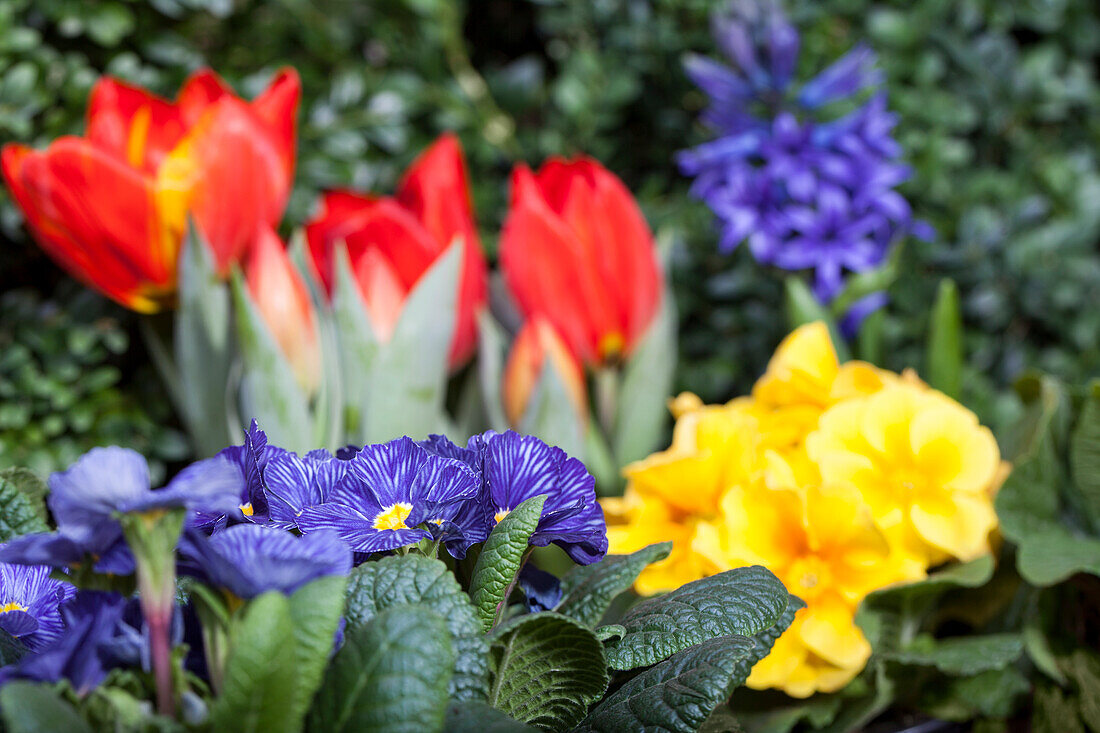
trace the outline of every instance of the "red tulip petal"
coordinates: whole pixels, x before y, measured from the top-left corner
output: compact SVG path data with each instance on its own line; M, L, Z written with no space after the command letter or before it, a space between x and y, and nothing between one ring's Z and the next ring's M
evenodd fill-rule
M326 191L322 196L318 213L305 227L311 258L327 294L331 297L334 277L333 247L342 234L333 234L334 229L342 226L347 219L356 215L373 205L376 199L370 196L347 190Z
M254 302L291 366L298 381L307 393L312 393L318 385L321 370L313 306L307 287L287 254L282 242L269 225L264 224L260 227L254 243L250 249L245 270L247 284Z
M62 137L41 154L20 146L6 146L3 152L3 172L14 197L27 217L28 224L43 248L70 273L128 307L144 312L158 311L170 298L175 286L178 240L167 237L159 228L152 179L127 166L124 162L80 138Z
M477 339L476 313L484 306L488 292L487 270L474 219L468 176L462 151L457 137L446 132L429 148L418 156L406 173L398 187L397 200L414 215L442 246L447 246L457 237L463 237L464 248L456 328L450 356L450 367L457 368L469 359L476 347Z
M602 212L603 233L602 246L598 247L602 271L614 273L618 304L625 327L627 352L647 330L659 307L663 288L663 279L658 261L654 239L646 221L634 198L618 178L601 167L597 167L595 200Z
M188 128L197 123L208 108L224 97L237 98L233 91L218 74L208 68L203 68L193 73L182 86L177 96L176 105L180 111L180 117Z
M462 152L456 137L449 133L443 135L414 161L399 184L396 197L400 204L413 213L442 246L448 245L459 234L468 240L477 241L477 233L474 221L469 183Z
M86 138L98 146L111 151L134 166L153 173L164 158L185 134L186 126L176 106L142 89L108 77L103 77L94 86L89 101Z
M355 276L365 302L374 334L383 344L389 340L399 318L407 292L398 274L386 257L378 249L367 249L355 264Z
M231 264L240 260L261 224L277 225L282 216L291 186L280 152L262 123L245 103L232 98L224 97L209 109L157 171L158 199L163 215L173 230L182 233L189 210L212 248L219 273L227 272Z
M391 199L380 199L354 217L350 217L330 233L338 240L343 239L347 244L353 265L369 250L378 249L385 257L406 290L410 289L435 259L442 247L412 215Z
M256 115L266 124L272 137L282 154L287 176L292 180L295 162L297 119L297 114L301 93L301 85L299 75L293 68L288 67L279 71L269 84L266 90L252 102L251 106Z
M500 256L505 278L521 309L527 315L540 314L552 323L578 357L591 363L598 359L599 337L616 327L613 304L605 291L610 284L599 280L598 274L589 265L584 246L567 224L550 209L529 169L520 165L513 173L513 205L501 235Z

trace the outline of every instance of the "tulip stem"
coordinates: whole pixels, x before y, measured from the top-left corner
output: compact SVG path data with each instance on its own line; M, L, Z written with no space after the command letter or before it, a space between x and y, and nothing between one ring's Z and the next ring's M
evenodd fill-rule
M594 382L596 397L597 416L601 427L605 435L610 439L614 434L617 418L619 394L619 374L615 368L605 366L597 369L594 376Z

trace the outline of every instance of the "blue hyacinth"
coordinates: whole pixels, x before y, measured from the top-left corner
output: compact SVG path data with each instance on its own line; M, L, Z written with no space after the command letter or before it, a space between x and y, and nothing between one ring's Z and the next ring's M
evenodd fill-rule
M909 233L926 239L932 233L926 224L914 220L908 202L894 189L912 174L899 160L901 149L891 135L897 117L888 111L873 51L859 45L798 89L793 83L800 38L777 4L760 0L741 0L714 17L715 41L731 65L691 54L685 61L686 73L711 99L701 118L717 138L678 155L680 170L695 179L691 191L714 211L722 228L720 248L728 253L745 241L757 261L789 270L814 270L814 294L825 303L842 291L845 273L866 271L883 263L892 247ZM856 305L845 322L846 330L853 331L861 319L886 301L880 293ZM847 100L852 110L834 113L833 104ZM870 97L856 106L853 97L869 91Z

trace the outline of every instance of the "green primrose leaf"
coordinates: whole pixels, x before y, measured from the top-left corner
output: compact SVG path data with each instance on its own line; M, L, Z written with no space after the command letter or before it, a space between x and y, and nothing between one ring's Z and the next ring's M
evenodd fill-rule
M507 600L507 595L517 576L528 548L528 540L538 526L546 496L540 495L526 500L514 509L495 526L483 546L472 576L470 595L484 631L490 630Z
M24 480L26 476L12 475L6 470L0 477L0 542L6 542L15 537L27 534L50 531L45 521L42 495L33 482Z
M887 653L897 649L902 631L902 625L912 619L918 618L930 608L942 594L954 588L975 588L986 584L992 578L995 565L992 555L986 555L969 562L953 565L944 570L930 574L926 579L918 582L886 588L869 594L860 605L855 620L876 652Z
M651 545L628 555L609 555L594 564L574 568L562 578L562 600L554 610L564 615L569 616L590 627L594 627L601 619L613 600L632 586L638 576L646 566L665 559L671 550L672 545L669 541Z
M981 717L1006 719L1018 711L1019 698L1031 691L1031 681L1014 665L999 669L988 670L971 676L941 678L936 684L923 686L920 697L920 708L935 717L945 720L965 721Z
M16 680L8 683L0 691L0 717L3 721L5 730L11 733L54 733L58 731L69 733L91 733L91 728L72 705L62 698L58 690L48 684Z
M1023 652L1024 645L1021 635L1010 633L976 636L937 640L927 636L918 637L903 649L884 655L887 659L905 665L933 667L946 674L967 676L986 671L1000 669L1016 661Z
M345 591L347 580L344 576L333 575L317 579L300 588L289 597L289 611L294 631L295 664L297 676L294 692L294 711L299 720L309 708L313 697L322 680L325 668L333 651L334 639L344 607Z
M22 657L26 650L22 643L17 639L13 637L6 631L0 630L0 667L16 662Z
M213 729L261 733L300 730L303 713L299 705L297 659L294 623L292 619L289 598L277 592L268 592L251 600L231 628L222 692L212 705L210 718Z
M608 676L602 645L592 631L570 618L549 611L516 617L500 625L490 634L496 669L488 702L513 718L546 730L566 730L577 724L584 716L589 705L599 698L607 688Z
M365 624L349 627L344 645L330 664L307 721L307 730L334 733L365 731L380 733L414 733L443 730L447 708L447 693L454 657L446 624L439 614L421 605L399 605L383 610Z
M435 559L412 554L387 556L375 562L365 563L353 570L348 587L345 616L349 630L368 623L385 609L402 604L418 604L431 609L444 619L451 638L455 659L454 672L449 683L449 697L454 700L485 700L488 694L489 676L489 648L478 616L467 595L444 564Z
M789 628L796 614L805 604L794 596L788 595L786 608L775 623L750 637L735 634L713 638L680 652L631 679L594 709L577 730L584 731L605 731L662 729L672 731L696 731L749 675L754 665L769 654L776 639Z
M646 335L633 352L624 368L620 389L613 441L614 454L620 466L645 457L656 447L664 432L669 415L665 397L671 393L677 358L677 320L675 304L671 290L666 283L662 296L662 304Z
M448 705L444 730L448 733L533 733L536 729L514 719L482 702L472 701L453 701Z
M663 662L638 674L609 696L585 718L577 728L577 732L615 733L628 730L663 730L687 733L698 730L714 709L728 698L733 689L744 681L751 667L747 662L758 647L751 637L730 635L714 638L679 652Z
M687 648L716 637L734 635L752 636L775 625L789 606L789 595L779 580L768 570L758 565L728 571L687 584L667 594L643 601L628 611L619 622L627 630L623 638L606 641L608 663L613 669L624 670L655 664Z

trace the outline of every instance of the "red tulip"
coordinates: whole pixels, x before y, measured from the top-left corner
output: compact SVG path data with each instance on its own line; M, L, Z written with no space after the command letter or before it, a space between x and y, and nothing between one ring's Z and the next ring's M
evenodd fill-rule
M286 356L299 383L309 395L315 391L321 376L321 365L314 307L305 283L290 259L282 242L269 225L263 224L260 229L245 261L245 278L252 299L284 355Z
M312 258L326 290L331 294L334 276L334 249L340 241L347 244L351 267L366 304L374 332L385 342L392 332L408 294L429 267L457 237L462 240L463 252L455 330L449 360L453 369L463 365L473 353L477 340L476 315L487 299L487 270L473 218L468 179L461 149L455 136L446 133L416 159L401 181L395 198L379 197L347 191L328 192L323 198L321 212L306 228Z
M519 427L539 380L546 369L553 369L566 390L570 403L582 426L587 423L588 410L586 389L582 367L547 321L538 316L525 323L513 342L503 375L503 405L506 418L513 427Z
M500 258L504 279L526 317L541 316L550 322L572 350L583 362L595 366L613 364L629 354L654 318L661 299L662 278L651 233L635 201L620 180L594 160L583 157L573 161L549 160L536 175L522 164L513 171L511 206L501 237Z
M189 212L212 249L217 268L223 274L244 255L260 224L275 225L281 218L291 188L295 151L296 111L301 90L297 73L289 68L277 74L264 93L249 104L236 97L212 70L197 71L185 84L173 103L106 76L92 89L85 137L61 137L42 152L17 144L4 145L1 162L5 180L40 245L71 274L135 311L153 312L173 303L176 285L177 259Z

